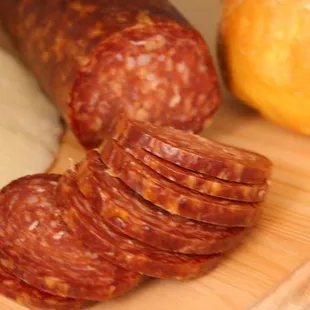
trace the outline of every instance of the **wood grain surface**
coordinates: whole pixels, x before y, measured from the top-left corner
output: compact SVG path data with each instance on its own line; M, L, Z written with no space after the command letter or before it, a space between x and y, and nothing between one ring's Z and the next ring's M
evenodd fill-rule
M282 282L271 292L261 301L256 304L251 310L263 310L267 309L282 310L292 310L296 309L309 310L310 308L310 260L308 260Z
M223 142L257 151L269 157L274 163L274 171L269 195L264 207L263 216L258 226L240 247L228 256L220 266L210 274L199 279L185 282L162 280L151 280L128 295L103 303L88 307L89 310L168 310L172 309L185 310L244 310L249 309L262 310L309 310L309 297L310 265L307 261L310 257L310 138L290 132L260 117L257 113L235 100L223 90L223 105L210 128L206 129L203 134L207 137ZM174 0L174 2L194 24L201 30L215 55L214 45L220 2L215 0ZM51 171L62 172L71 164L83 158L84 152L69 131L64 138L58 159ZM19 310L26 309L0 296L0 310ZM270 298L274 298L275 302L270 302ZM303 262L303 266L296 270ZM257 302L265 298L264 302Z

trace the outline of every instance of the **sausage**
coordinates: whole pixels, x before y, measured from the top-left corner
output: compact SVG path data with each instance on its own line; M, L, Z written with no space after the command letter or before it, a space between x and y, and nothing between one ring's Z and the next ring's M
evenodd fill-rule
M77 185L64 181L70 172L69 170L60 183L58 194L59 203L66 212L63 212L63 217L66 223L81 240L92 249L108 260L126 269L153 277L158 278L171 278L186 279L200 276L212 269L220 262L221 255L188 255L168 252L147 245L116 231L106 222L104 218L97 214L92 205L78 189ZM71 170L71 174L76 173ZM73 175L73 179L77 176Z
M59 175L46 175L42 174L24 177L9 184L2 190L0 198L1 236L1 265L11 273L32 286L54 295L84 299L97 300L104 300L126 292L135 287L141 280L141 275L121 268L103 259L95 252L86 247L82 242L71 234L61 217L61 211L56 204L56 190L59 179Z
M130 120L126 116L122 115L114 126L113 133L113 137L120 144L129 143L145 150L165 160L190 170L228 181L250 184L261 184L266 182L270 177L272 165L269 159L259 154L242 149L226 145L212 141L200 136L167 127L162 127Z
M250 227L256 224L261 214L261 209L259 203L251 203L232 201L205 195L187 189L177 184L166 179L142 163L137 160L123 149L113 140L108 140L102 146L101 155L103 162L111 169L107 172L119 178L131 188L147 200L171 213L195 220L217 225L222 226L234 227L238 226L243 227Z
M35 73L44 89L63 114L81 143L87 147L95 147L99 145L109 127L110 121L122 112L132 119L151 122L158 125L167 125L198 133L215 112L220 104L220 93L217 73L208 48L200 33L192 27L180 13L166 0L82 0L14 0L2 0L0 15L6 28L16 43L24 58Z
M266 183L256 185L239 183L222 180L189 170L183 168L164 160L141 148L136 147L125 142L123 145L125 151L129 153L162 176L167 178L172 181L201 193L216 197L239 201L252 202L260 202L264 200L266 196L268 188L268 184Z
M107 224L117 231L154 247L165 250L189 254L209 254L228 251L237 246L244 238L247 230L240 228L232 228L228 229L185 219L178 216L172 215L157 207L138 196L118 179L111 176L106 172L106 167L101 160L98 151L90 151L87 155L87 157L77 170L77 182L81 191L92 205L96 213L103 217ZM67 177L67 183L74 182L74 178Z
M16 301L20 304L33 309L48 310L73 310L80 309L82 305L81 301L72 299L59 297L48 294L38 290L21 281L17 278L9 273L4 269L0 265L0 294L5 296Z

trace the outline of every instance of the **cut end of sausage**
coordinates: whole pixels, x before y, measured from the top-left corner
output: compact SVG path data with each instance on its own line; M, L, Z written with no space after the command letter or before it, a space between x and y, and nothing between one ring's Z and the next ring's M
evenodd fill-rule
M95 51L88 64L83 67L74 85L69 106L70 121L73 130L83 145L90 148L98 146L109 128L112 121L123 111L128 118L163 126L170 126L190 132L200 132L206 122L216 111L220 103L220 94L217 75L212 59L207 46L200 34L194 30L174 23L161 21L129 28L112 36L103 42Z

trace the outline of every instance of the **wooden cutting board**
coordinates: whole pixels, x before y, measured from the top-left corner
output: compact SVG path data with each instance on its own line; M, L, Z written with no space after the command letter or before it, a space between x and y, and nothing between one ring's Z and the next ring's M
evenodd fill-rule
M199 279L186 282L163 280L152 280L126 296L107 302L88 307L89 310L168 310L172 309L185 310L245 310L250 308L271 291L269 302L264 302L255 310L297 309L310 310L310 295L304 292L310 280L309 263L296 272L293 277L288 277L298 266L310 258L310 138L290 132L261 118L257 113L233 99L223 89L223 105L210 128L205 130L204 135L213 139L259 152L269 157L275 164L270 193L264 207L264 214L258 226L239 248L228 256L220 266L210 274ZM220 6L219 0L174 0L174 2L204 35L215 57L214 43L216 27ZM58 159L51 171L62 172L72 163L82 159L85 153L69 131L63 139ZM0 297L0 310L19 310L26 309L3 297ZM284 300L283 306L275 307L274 301ZM284 280L285 281L279 290L273 288ZM296 294L295 289L298 289L300 295Z

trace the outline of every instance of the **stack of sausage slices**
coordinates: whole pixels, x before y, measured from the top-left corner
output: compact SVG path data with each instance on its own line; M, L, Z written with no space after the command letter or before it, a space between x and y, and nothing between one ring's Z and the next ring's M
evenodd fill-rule
M146 277L188 279L204 275L218 264L225 254L242 242L248 232L257 222L261 213L261 204L266 196L272 165L270 161L261 155L214 142L201 137L174 129L139 123L120 117L109 139L104 142L99 149L89 151L85 159L62 176L49 174L27 176L11 183L2 189L0 199L0 249L1 275L0 292L30 307L41 309L77 309L87 300L102 301L125 293L139 285Z

